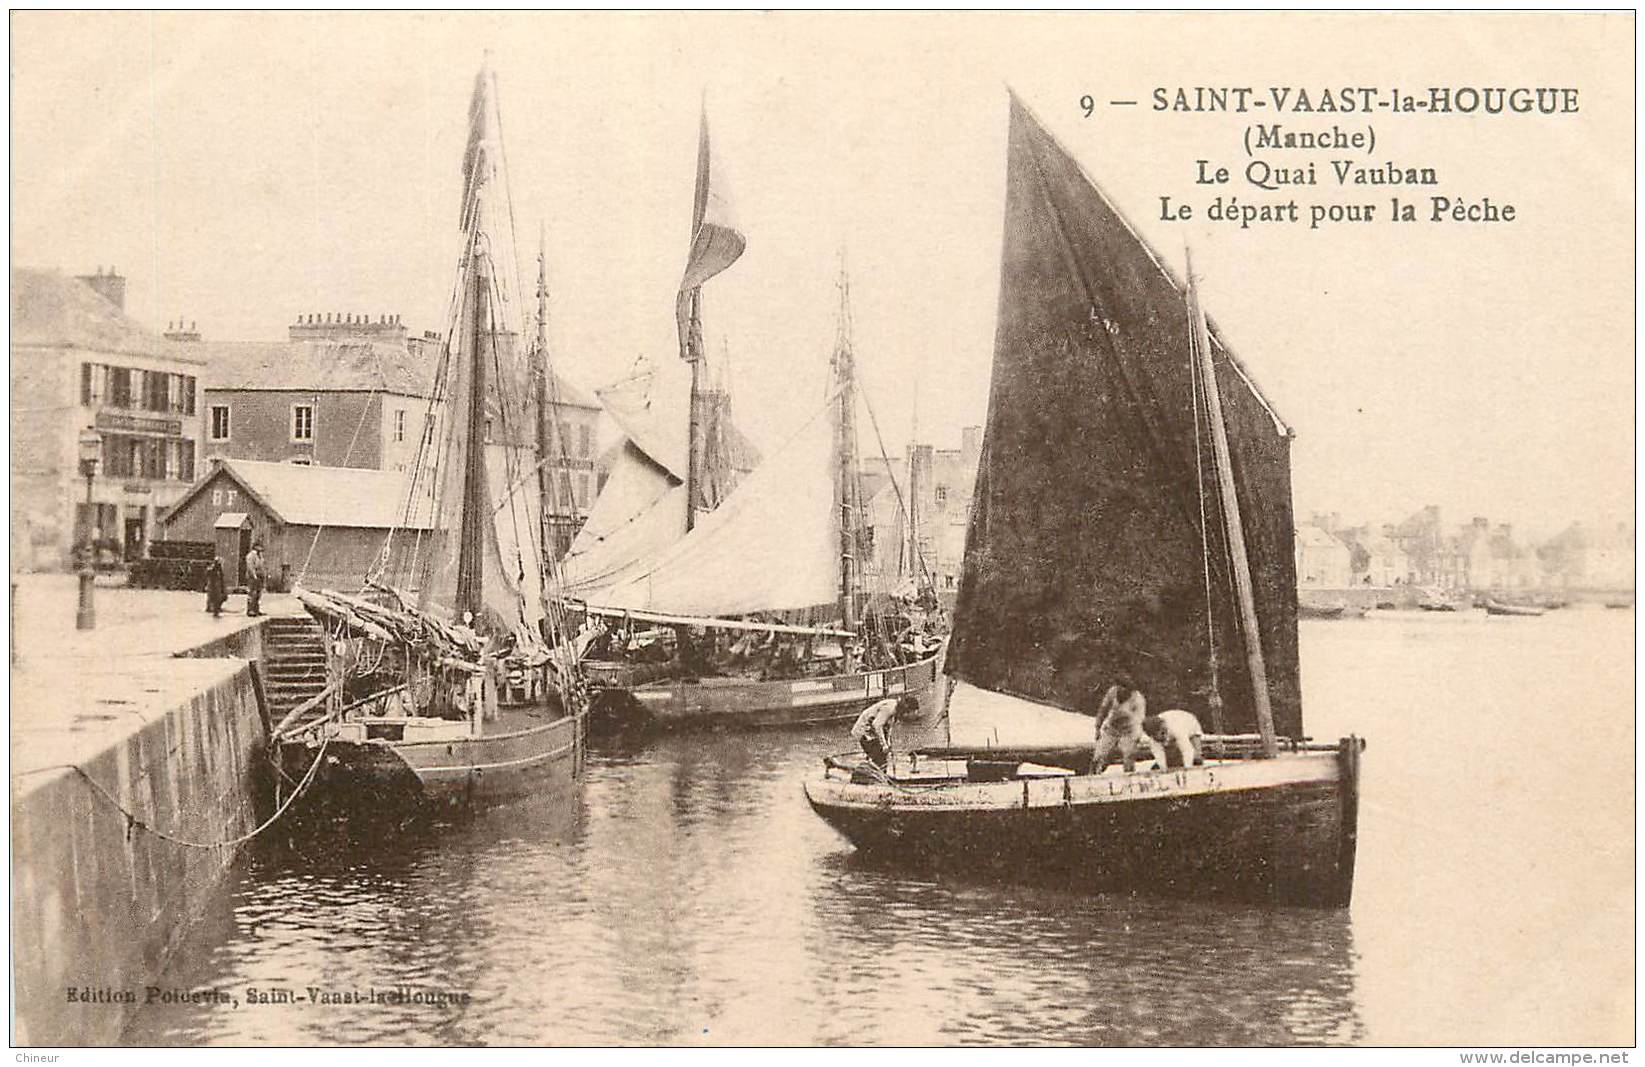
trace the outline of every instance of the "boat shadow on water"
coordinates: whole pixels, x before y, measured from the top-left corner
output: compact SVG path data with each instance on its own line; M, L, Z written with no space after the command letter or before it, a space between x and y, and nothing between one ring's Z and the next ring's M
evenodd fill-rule
M820 856L816 868L819 927L842 941L834 956L859 956L868 968L892 959L918 967L934 988L974 983L978 1011L941 1028L951 1040L1045 1042L1048 1029L1020 1029L1020 1017L1040 1017L1053 1006L1064 1017L1058 1040L1096 1045L1349 1045L1365 1040L1365 1025L1359 1014L1352 920L1349 912L1121 892L1093 892L1069 872L932 867L853 851ZM964 1002L967 990L956 987L946 994Z

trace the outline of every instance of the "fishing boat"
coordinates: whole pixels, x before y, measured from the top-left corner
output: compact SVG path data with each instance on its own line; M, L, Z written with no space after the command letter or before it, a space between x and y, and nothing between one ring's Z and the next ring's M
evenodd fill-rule
M524 374L512 349L511 296L516 265L494 75L482 69L472 96L461 215L462 253L419 455L410 474L400 526L388 532L376 565L357 591L295 589L298 599L327 632L327 689L293 711L273 731L283 805L303 792L302 811L401 821L527 795L549 795L582 772L587 696L576 665L577 643L555 598L544 594L555 578L553 561L543 549L545 527L537 477L549 380L541 324L544 284L539 261L539 331Z
M850 329L849 292L842 265L840 325L825 393L776 452L754 465L730 418L728 392L709 370L702 322L703 286L741 257L747 239L733 220L722 178L713 166L706 113L701 124L690 252L675 302L681 361L690 370L689 403L672 408L655 391L666 375L648 374L642 405L628 388L600 394L626 433L625 451L565 561L567 604L603 628L590 653L594 729L604 731L699 726L749 728L813 725L853 718L865 705L886 695L927 693L935 682L940 639L867 584L861 559L865 546L856 410L860 401Z
M1200 310L1191 269L1184 285L1021 102L1011 97L1004 249L989 408L946 670L949 745L895 754L886 767L833 755L803 788L813 809L858 849L909 862L1066 873L1083 887L1233 896L1271 902L1344 907L1352 894L1362 741L1314 742L1304 735L1300 694L1288 428ZM1122 677L1145 691L1151 709L1186 708L1207 724L1202 765L1093 768L1095 694Z
M1421 610L1431 612L1453 613L1470 609L1470 605L1453 596L1448 595L1436 589L1424 589L1417 605Z
M1488 615L1495 616L1518 617L1538 617L1543 615L1547 609L1536 605L1506 602L1492 598L1486 598L1482 603Z

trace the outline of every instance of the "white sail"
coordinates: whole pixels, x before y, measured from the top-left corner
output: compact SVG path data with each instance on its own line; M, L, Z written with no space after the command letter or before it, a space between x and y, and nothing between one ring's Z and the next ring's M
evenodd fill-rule
M563 588L568 596L596 601L600 592L630 576L647 560L655 558L685 535L685 486L650 460L633 442L627 440L587 521L561 565Z
M530 449L493 444L486 447L486 461L501 587L495 595L488 589L487 606L512 609L512 613L505 616L514 628L521 629L534 643L540 635L538 625L544 615L540 578L542 564L535 517L540 514L539 491L534 469L535 455Z
M783 448L750 474L717 510L700 519L693 531L655 557L640 561L633 576L588 600L601 606L699 616L724 616L804 608L836 601L840 582L839 527L835 501L836 456L833 425L828 414L835 404L832 397Z

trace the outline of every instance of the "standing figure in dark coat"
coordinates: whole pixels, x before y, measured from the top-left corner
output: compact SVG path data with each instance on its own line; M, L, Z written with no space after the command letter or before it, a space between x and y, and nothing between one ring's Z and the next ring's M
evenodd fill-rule
M214 556L211 561L206 572L205 590L206 594L206 610L215 617L219 617L227 596L224 569L220 559Z

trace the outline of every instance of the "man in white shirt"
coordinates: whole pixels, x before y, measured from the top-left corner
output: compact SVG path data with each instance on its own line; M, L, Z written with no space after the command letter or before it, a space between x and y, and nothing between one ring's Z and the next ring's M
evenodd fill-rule
M861 714L849 733L853 739L857 740L870 761L877 767L885 767L888 763L891 751L890 727L900 719L911 717L918 712L918 702L913 696L905 695L898 698L887 698L870 705Z

